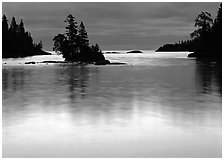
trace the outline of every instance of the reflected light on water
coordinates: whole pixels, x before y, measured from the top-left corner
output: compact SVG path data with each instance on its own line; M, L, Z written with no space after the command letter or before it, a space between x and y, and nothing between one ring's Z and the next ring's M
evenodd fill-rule
M67 65L53 65L3 66L3 157L221 157L221 88L220 73L214 67L201 63L184 59L168 59L149 59L155 63L134 65L108 66L93 66L89 65L77 66L73 64Z

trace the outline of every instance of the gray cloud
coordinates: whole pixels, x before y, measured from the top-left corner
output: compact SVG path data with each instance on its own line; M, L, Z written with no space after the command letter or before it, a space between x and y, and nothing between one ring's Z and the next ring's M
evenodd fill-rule
M215 17L220 3L204 3L188 2L170 3L134 2L87 2L83 3L79 2L68 3L42 2L3 2L2 11L8 18L10 22L13 15L16 17L17 21L24 20L26 30L30 31L35 41L43 40L45 50L52 50L53 45L52 38L59 33L63 33L65 25L64 20L68 14L73 14L76 18L78 22L84 21L91 43L99 43L102 49L129 49L133 48L150 49L155 49L166 43L176 42L183 39L188 39L190 34L194 29L193 25L195 17L202 11L208 11Z

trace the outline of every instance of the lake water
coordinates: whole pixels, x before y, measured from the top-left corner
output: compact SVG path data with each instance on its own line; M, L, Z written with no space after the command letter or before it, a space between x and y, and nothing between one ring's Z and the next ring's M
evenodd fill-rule
M3 59L2 72L2 120L3 157L104 157L126 158L140 157L222 157L222 104L221 71L214 62L210 64L186 58L188 53L157 53L145 50L143 54L106 54L106 58L114 62L126 62L126 65L102 66L86 65L78 66L74 64L36 64L24 65L25 61L62 60L61 56L54 55L50 56L38 56L14 59Z

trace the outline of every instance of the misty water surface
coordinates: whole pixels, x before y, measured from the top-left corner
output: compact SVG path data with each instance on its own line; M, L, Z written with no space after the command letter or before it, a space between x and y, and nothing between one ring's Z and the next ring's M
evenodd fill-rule
M210 64L186 58L187 53L156 53L149 51L142 54L109 54L105 56L112 61L126 62L128 65L106 66L83 65L79 66L72 64L44 64L24 65L25 61L33 60L38 61L49 59L62 59L57 56L40 56L17 59L3 59L2 93L3 105L2 109L3 124L3 157L129 157L221 157L221 98L222 94L221 87L221 72L214 63Z

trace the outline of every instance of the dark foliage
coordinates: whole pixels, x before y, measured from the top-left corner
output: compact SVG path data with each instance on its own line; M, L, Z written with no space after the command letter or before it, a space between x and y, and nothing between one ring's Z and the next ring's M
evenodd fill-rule
M83 22L78 26L76 20L75 22L75 17L70 14L71 15L68 15L65 22L69 23L68 24L65 29L66 29L64 34L59 34L53 38L54 44L53 50L63 55L63 58L65 58L65 61L82 62L90 63L102 61L105 61L105 58L103 54L98 45L98 44L90 46L89 45L88 35L85 29Z
M191 40L183 41L178 43L172 44L167 44L159 48L157 51L191 51L195 53L189 55L189 57L206 58L218 61L222 61L222 4L220 4L220 8L219 8L217 16L214 21L212 20L211 15L211 14L207 12L203 12L197 16L195 20L195 24L194 26L198 28L194 31L194 32L190 34L191 38Z
M195 47L195 44L198 42L195 40L189 40L185 41L179 41L178 43L172 44L166 44L161 47L157 50L155 51L178 51L176 52L181 51L194 51Z
M21 20L20 24L17 24L16 21L15 17L12 17L12 21L11 22L10 27L8 27L8 21L5 15L3 15L2 22L2 57L5 58L13 58L29 56L37 55L41 55L50 54L48 53L43 51L42 48L42 42L37 43L39 44L34 43L30 33L25 31L24 24L22 20Z

